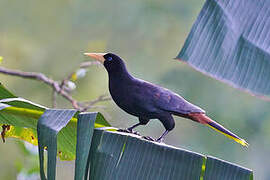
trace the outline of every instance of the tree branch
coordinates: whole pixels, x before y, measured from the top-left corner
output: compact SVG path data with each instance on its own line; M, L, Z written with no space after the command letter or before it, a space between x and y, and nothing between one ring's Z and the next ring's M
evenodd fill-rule
M95 108L99 107L97 106L93 106L96 104L103 101L107 101L111 100L111 97L107 95L101 95L95 99L90 101L82 102L78 103L79 105L80 106L85 108L81 110L84 111L86 111L88 109ZM102 107L102 106L98 106L100 107Z
M0 73L2 73L8 75L17 76L29 79L33 79L41 81L51 86L54 86L54 81L51 79L47 77L43 74L42 73L30 72L25 72L17 70L13 70L2 67L0 67ZM54 87L57 88L57 86Z
M56 99L57 95L56 91L53 90L52 93L52 107L55 108L57 107L57 104Z
M86 111L92 108L95 108L99 106L93 106L99 102L112 100L109 96L103 95L100 96L93 100L84 102L79 102L73 98L70 94L71 89L67 88L67 83L75 72L70 73L67 78L64 78L59 84L59 82L52 79L41 73L33 72L26 72L18 70L9 69L2 67L0 67L0 73L8 75L15 76L28 79L36 80L44 83L51 87L53 91L52 95L53 107L57 106L56 105L56 94L60 95L70 102L72 104L73 108L77 109L81 111ZM83 62L85 63L81 63L80 68L87 68L93 65L96 65L101 63L95 62Z

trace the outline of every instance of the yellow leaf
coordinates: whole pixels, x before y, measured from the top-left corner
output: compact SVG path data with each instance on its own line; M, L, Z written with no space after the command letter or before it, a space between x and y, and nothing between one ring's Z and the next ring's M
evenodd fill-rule
M30 128L18 127L10 126L10 129L6 131L5 138L11 137L20 139L28 142L32 144L37 146L38 145L37 138L36 130L34 130Z

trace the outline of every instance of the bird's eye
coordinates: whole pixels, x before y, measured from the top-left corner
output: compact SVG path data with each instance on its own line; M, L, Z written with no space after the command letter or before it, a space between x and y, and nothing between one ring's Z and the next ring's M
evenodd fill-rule
M107 59L109 61L113 60L111 59L113 58L109 56Z

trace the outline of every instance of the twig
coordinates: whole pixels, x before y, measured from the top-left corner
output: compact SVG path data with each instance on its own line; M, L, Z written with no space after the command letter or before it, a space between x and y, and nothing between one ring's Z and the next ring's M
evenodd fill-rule
M79 102L73 98L70 94L70 90L71 89L67 88L67 83L75 72L72 72L72 73L68 75L68 77L63 79L60 84L59 82L47 77L47 76L41 73L33 72L26 72L17 70L9 69L2 67L0 67L0 73L8 75L16 76L24 78L29 79L40 81L48 85L52 88L53 92L52 97L53 103L53 107L56 107L56 95L58 94L65 98L67 100L72 104L73 108L77 109L81 111L85 111L98 106L93 106L99 102L111 100L111 98L105 95L102 95L93 100L85 102ZM81 63L80 68L86 68L91 66L92 65L100 64L96 62L83 62L85 63Z
M55 108L57 107L56 96L57 98L57 92L53 90L52 95L52 107Z
M82 62L79 67L84 69L88 68L93 65L102 65L97 61L85 61L87 62ZM74 71L72 72L65 78L61 81L60 87L61 89L65 87L66 86L68 81L72 78L73 74L77 73ZM70 92L69 90L68 92Z
M95 99L91 101L81 102L84 104L90 106L94 105L99 102L104 101L112 100L111 99L111 97L105 94L103 95L101 95Z
M0 72L4 74L15 76L17 76L29 79L35 79L43 82L55 88L56 91L58 91L60 90L59 87L58 83L57 83L53 80L47 77L43 74L42 73L30 72L25 72L17 70L13 70L2 67L0 67Z
M16 76L29 79L37 80L43 82L53 88L53 90L57 92L57 93L61 95L66 99L71 102L73 107L77 109L79 109L79 106L77 105L77 101L72 98L67 92L60 88L60 86L58 82L53 80L49 78L43 74L42 73L30 72L25 72L17 70L13 70L2 67L0 67L0 73L6 74L9 75Z
M87 109L91 109L95 107L95 108L98 106L93 106L96 104L100 102L107 101L111 100L111 97L107 95L100 95L100 96L93 100L85 102L80 102L79 105L85 108L81 110L83 111L87 111Z

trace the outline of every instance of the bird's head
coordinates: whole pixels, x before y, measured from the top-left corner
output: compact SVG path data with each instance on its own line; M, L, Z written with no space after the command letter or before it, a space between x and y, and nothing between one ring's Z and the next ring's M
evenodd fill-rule
M90 57L96 60L97 60L104 65L104 66L109 73L114 72L118 72L126 69L125 66L124 61L118 56L112 53L84 53L85 55Z

